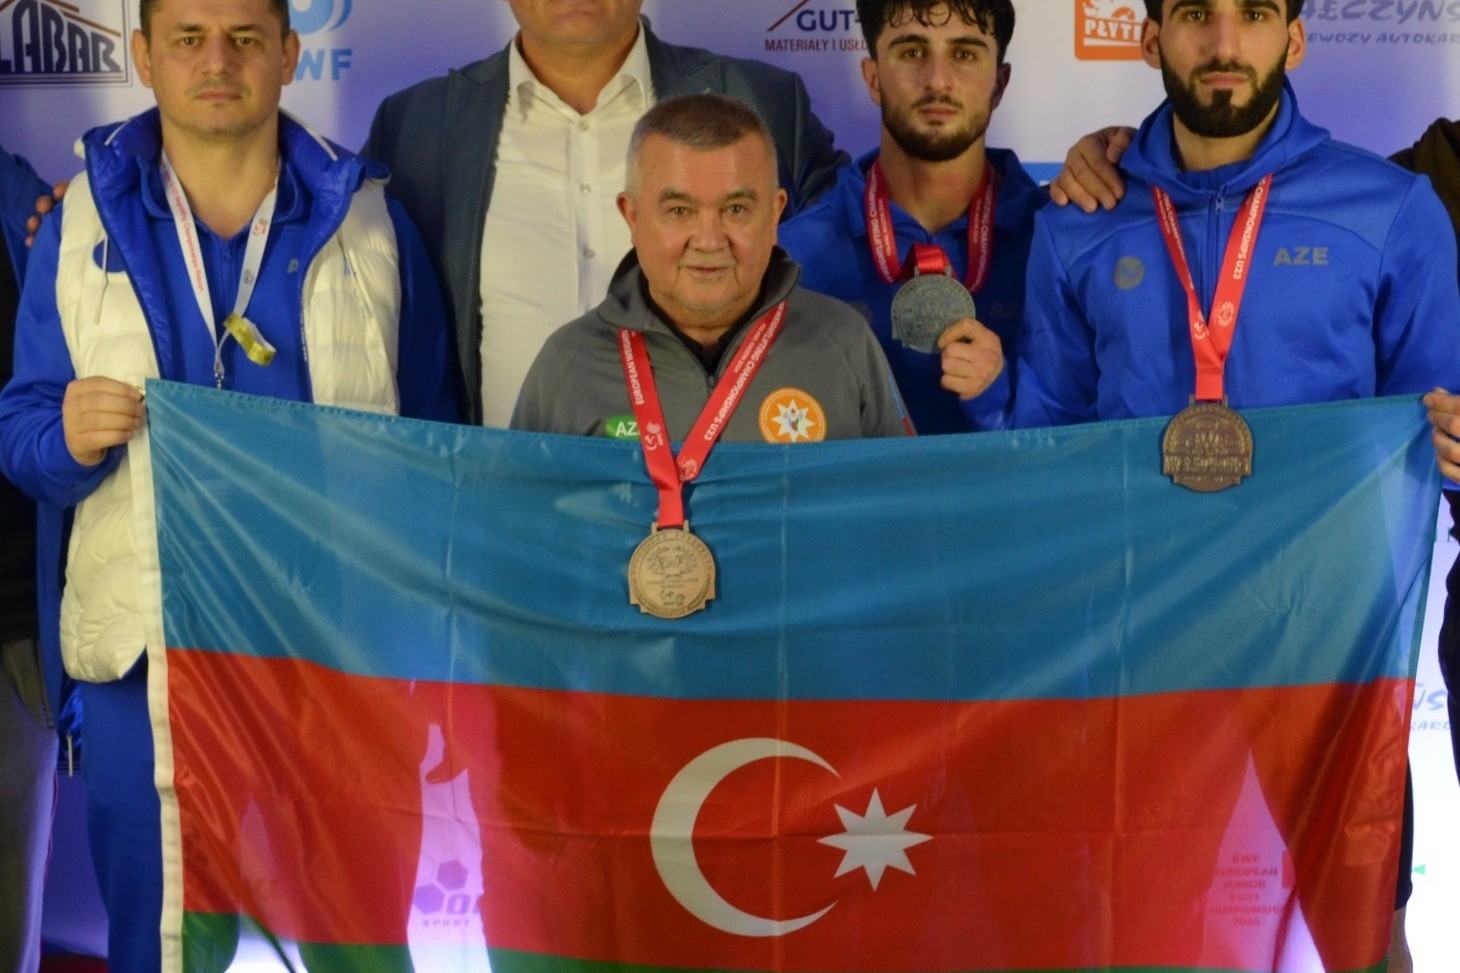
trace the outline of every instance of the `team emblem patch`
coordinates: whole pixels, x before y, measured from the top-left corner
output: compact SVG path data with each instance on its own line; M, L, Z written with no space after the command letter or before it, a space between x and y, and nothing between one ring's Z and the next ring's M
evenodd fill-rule
M765 441L773 443L817 442L825 440L827 432L825 413L819 403L805 391L787 386L770 393L762 402L759 413L760 428Z

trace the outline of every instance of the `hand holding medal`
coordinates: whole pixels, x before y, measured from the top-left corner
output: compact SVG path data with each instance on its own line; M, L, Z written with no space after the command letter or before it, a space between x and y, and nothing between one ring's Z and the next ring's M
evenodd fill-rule
M940 386L966 400L980 395L992 385L1004 368L1005 362L1001 340L997 335L977 320L971 318L958 321L944 331L938 340L937 351L941 352L943 373Z

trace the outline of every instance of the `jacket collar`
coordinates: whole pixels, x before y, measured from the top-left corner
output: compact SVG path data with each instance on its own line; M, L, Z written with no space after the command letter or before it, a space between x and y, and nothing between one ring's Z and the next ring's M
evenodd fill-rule
M995 211L995 228L999 231L1017 233L1027 226L1032 216L1047 200L1047 193L1028 175L1014 151L989 147L986 151L988 162L1001 177ZM879 154L874 149L841 170L836 191L841 194L844 212L848 215L846 230L849 234L864 239L868 236L864 210L867 173ZM892 203L894 221L901 219L913 221L897 204ZM965 216L951 226L967 220Z
M385 167L359 158L319 136L288 115L280 113L280 145L281 167L287 167L312 201L311 221L329 223L331 232L343 218L351 197L367 179L385 179ZM154 171L161 152L160 114L155 108L125 121L92 129L80 141L97 205L105 220L113 202L143 185L143 174Z
M1122 166L1130 175L1167 191L1177 203L1201 201L1211 196L1245 193L1269 174L1284 168L1329 138L1327 131L1306 121L1299 112L1296 97L1290 83L1285 80L1276 118L1250 159L1210 170L1187 172L1180 168L1174 140L1173 109L1168 99L1143 122L1130 149L1122 161Z
M670 328L655 312L646 299L647 288L635 251L631 250L617 268L609 287L607 296L594 313L612 327L646 332L655 331L670 334ZM753 320L788 298L799 280L800 268L778 245L773 250L762 284L761 298L747 317Z

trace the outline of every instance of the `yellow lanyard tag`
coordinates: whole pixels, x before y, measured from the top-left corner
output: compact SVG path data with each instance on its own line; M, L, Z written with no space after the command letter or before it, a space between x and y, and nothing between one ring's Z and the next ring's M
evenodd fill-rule
M261 366L268 366L274 358L276 350L258 331L250 321L237 312L228 316L223 323L224 328L238 343L250 361Z

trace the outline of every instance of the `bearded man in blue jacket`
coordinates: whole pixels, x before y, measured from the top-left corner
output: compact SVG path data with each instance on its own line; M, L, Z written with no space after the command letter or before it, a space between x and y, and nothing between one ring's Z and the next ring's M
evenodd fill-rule
M444 313L429 259L403 211L383 194L385 172L316 137L279 111L280 89L293 78L299 51L286 0L143 0L131 50L139 75L156 96L157 109L85 135L85 172L72 183L60 214L46 221L36 243L18 318L14 377L0 395L0 467L58 524L62 511L75 511L61 592L62 548L56 535L40 549L43 641L80 683L85 722L88 829L109 922L109 964L113 973L154 973L160 966L161 829L153 766L131 473L147 456L124 449L143 426L142 383L152 376L260 395L445 420L457 418Z
M1460 388L1460 294L1454 284L1455 242L1445 210L1427 181L1360 149L1339 143L1302 117L1284 74L1300 65L1306 50L1300 0L1148 0L1141 46L1146 62L1161 71L1169 99L1141 125L1121 162L1127 188L1118 202L1087 177L1079 201L1092 211L1097 198L1108 207L1090 216L1074 207L1045 209L1036 219L1012 421L1022 427L1177 414L1196 398L1224 401L1236 410ZM996 385L974 404L995 420L1007 399ZM1322 849L1293 849L1300 877L1308 872ZM1395 909L1401 910L1409 894L1408 870L1402 864ZM1402 948L1402 911L1396 911L1395 943Z
M1454 239L1446 213L1427 182L1358 148L1338 143L1302 117L1284 73L1301 63L1305 49L1300 0L1151 0L1142 44L1147 62L1161 69L1170 97L1141 127L1121 163L1129 182L1125 197L1114 210L1088 216L1073 209L1047 209L1036 219L1015 423L1024 427L1178 413L1197 387L1185 293L1160 227L1153 187L1170 195L1203 311L1210 311L1230 233L1247 194L1270 174L1273 178L1226 367L1224 391L1234 408L1277 406L1457 387L1460 305L1454 281Z

